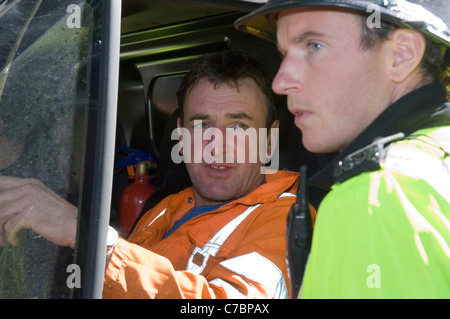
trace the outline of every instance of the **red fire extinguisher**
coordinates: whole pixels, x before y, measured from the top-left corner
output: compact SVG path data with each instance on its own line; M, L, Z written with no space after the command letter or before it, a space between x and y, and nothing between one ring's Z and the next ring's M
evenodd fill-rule
M128 178L134 178L134 182L125 188L121 195L119 209L119 224L121 236L127 237L149 196L155 191L155 187L150 182L151 177L148 174L149 166L147 161L137 162L136 166L135 175Z

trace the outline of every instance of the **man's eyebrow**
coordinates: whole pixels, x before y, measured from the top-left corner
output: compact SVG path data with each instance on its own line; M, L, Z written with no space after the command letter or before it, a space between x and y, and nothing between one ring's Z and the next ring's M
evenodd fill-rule
M326 34L318 31L310 31L294 36L292 39L292 41L298 43L302 42L310 38L318 37L322 38L327 36Z
M253 119L251 116L244 112L241 112L237 113L226 113L225 116L226 118L235 119ZM197 113L199 114L195 114L190 117L189 116L189 121L202 120L207 120L211 119L211 116L207 114L203 113Z
M199 114L195 114L190 117L189 116L189 121L200 120L207 120L211 118L208 114L205 114L201 113Z
M245 112L241 112L239 113L227 113L226 112L225 117L233 119L252 119L252 117L246 113Z
M326 34L318 31L308 31L294 36L289 39L291 43L301 43L311 38L321 38L330 37ZM283 52L283 47L282 49L278 42L276 45L279 52Z

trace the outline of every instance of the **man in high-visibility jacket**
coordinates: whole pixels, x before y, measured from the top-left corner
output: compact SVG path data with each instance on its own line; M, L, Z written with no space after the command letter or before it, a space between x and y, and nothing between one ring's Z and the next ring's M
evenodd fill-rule
M103 297L109 298L286 298L288 294L285 236L287 214L295 199L298 174L280 171L273 174L261 174L265 160L250 160L251 148L260 142L240 134L249 129L263 129L265 137L278 127L270 95L270 82L266 82L259 64L245 52L231 50L201 59L184 78L179 91L180 118L178 124L181 135L180 147L193 186L177 194L169 196L143 216L128 239L119 239L112 252L105 275ZM194 161L196 148L201 150L200 158L207 152L211 138L204 137L211 130L216 130L214 150L209 160ZM239 142L246 138L246 151L239 156ZM274 146L271 139L263 151L265 157ZM230 139L224 136L231 131L241 131Z
M280 68L272 84L274 92L288 96L288 108L295 116L295 123L302 132L305 148L318 153L339 152L337 158L310 180L310 188L319 187L328 192L319 205L310 254L299 295L304 298L450 298L450 107L442 81L448 84L450 57L449 1L414 1L273 0L236 22L236 27L264 38L276 41L283 58ZM434 15L439 13L448 23Z

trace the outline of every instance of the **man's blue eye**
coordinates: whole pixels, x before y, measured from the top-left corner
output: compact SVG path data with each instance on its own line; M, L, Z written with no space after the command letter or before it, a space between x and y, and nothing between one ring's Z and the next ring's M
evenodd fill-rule
M310 47L313 52L315 52L321 49L322 47L323 46L319 43L310 43Z

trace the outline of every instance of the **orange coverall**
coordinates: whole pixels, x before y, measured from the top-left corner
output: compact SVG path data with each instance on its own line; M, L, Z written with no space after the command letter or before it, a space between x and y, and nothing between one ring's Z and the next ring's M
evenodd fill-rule
M295 201L295 194L298 184L298 173L279 171L274 174L266 174L266 182L248 195L228 203L214 211L197 216L181 225L178 229L162 241L162 237L175 222L186 214L195 204L191 187L176 194L170 195L143 216L127 241L120 238L113 252L105 274L103 298L286 298L290 287L287 275L286 254L286 222L289 210Z

